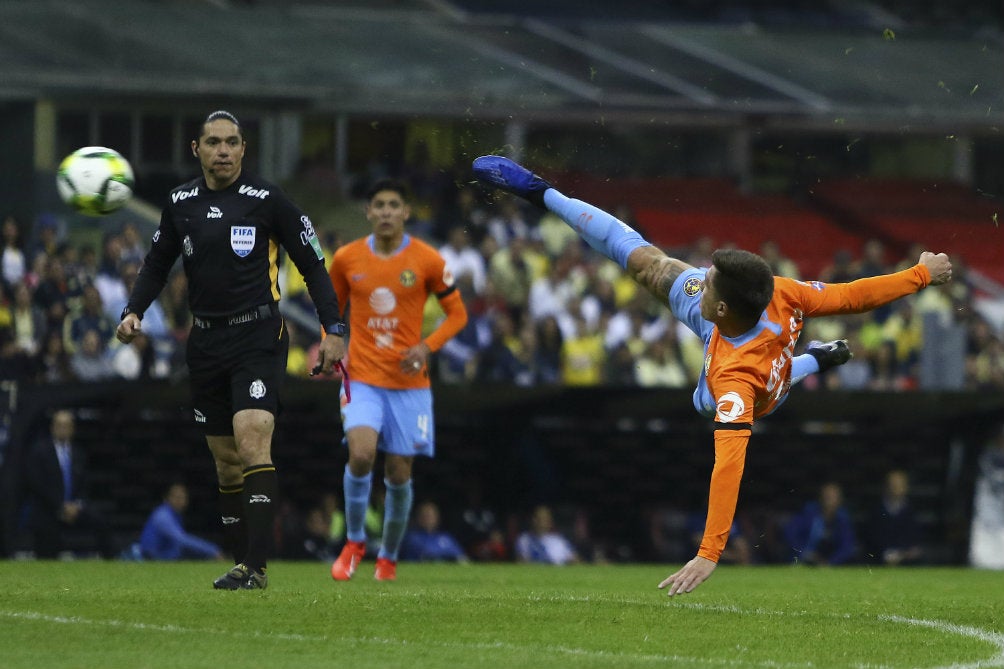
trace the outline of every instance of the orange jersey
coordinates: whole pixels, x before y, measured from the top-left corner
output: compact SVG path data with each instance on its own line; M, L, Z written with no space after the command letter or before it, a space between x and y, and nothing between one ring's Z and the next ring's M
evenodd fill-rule
M443 259L431 246L406 234L400 248L388 258L373 252L373 239L371 235L345 245L336 250L329 273L340 303L349 312L349 340L346 361L350 378L383 388L408 389L430 387L428 374L408 375L401 371L400 364L405 350L421 342L424 307L429 295L436 295L448 318L424 341L433 352L466 325L466 311Z
M773 297L756 327L740 337L725 338L714 327L706 345L705 374L707 389L713 399L716 425L715 438L715 460L709 495L709 509L705 532L698 555L716 562L724 548L733 520L751 427L755 420L772 412L785 399L791 383L791 369L795 346L806 317L865 312L922 289L931 281L930 273L924 265L888 275L867 278L844 284L827 284L776 277ZM675 314L685 322L688 309L700 296L698 275L688 270L670 294Z

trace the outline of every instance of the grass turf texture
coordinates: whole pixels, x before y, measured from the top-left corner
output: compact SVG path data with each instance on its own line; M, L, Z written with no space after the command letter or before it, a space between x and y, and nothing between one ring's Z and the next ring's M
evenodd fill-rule
M270 588L265 591L214 592L210 581L226 569L223 563L0 562L0 667L194 668L427 667L588 667L605 668L658 667L867 668L1004 667L1004 611L1000 573L964 569L892 569L723 566L695 593L670 599L655 587L672 568L653 566L400 565L397 583L382 583L372 580L373 562L364 562L351 583L333 583L324 563L275 563L270 570Z

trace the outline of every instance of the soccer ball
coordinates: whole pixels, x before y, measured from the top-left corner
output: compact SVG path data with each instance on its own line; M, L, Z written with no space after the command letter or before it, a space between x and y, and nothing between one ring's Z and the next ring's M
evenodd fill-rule
M132 197L134 182L133 170L127 160L114 149L97 146L79 148L64 159L58 169L56 179L57 188L63 201L78 212L91 216L100 216L108 214L122 207Z

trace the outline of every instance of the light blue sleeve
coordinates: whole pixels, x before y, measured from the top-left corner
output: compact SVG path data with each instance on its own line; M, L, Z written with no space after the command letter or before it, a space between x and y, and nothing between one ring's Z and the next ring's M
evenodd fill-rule
M704 279L708 268L692 268L685 271L675 280L669 292L669 304L674 316L683 323L706 343L709 339L714 325L701 316L700 305Z

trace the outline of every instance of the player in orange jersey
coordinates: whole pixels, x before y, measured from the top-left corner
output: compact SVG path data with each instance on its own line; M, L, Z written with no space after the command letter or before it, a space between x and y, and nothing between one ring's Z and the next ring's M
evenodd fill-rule
M753 421L773 412L786 398L791 384L804 376L844 362L851 356L844 342L810 345L807 354L795 357L794 351L805 317L864 312L930 286L950 281L952 266L946 254L922 253L916 266L900 272L839 284L797 281L772 275L769 265L754 253L732 249L714 251L710 268L697 268L667 255L615 217L584 202L566 197L532 172L501 156L484 156L474 160L473 171L480 180L517 195L558 215L593 247L622 266L641 285L672 310L675 316L703 339L706 363L693 400L700 413L715 417L715 461L710 484L708 512L703 538L697 556L658 585L672 595L692 591L711 575L724 548L733 519Z
M372 234L341 247L336 251L329 273L341 305L348 305L349 339L346 368L351 382L351 402L343 402L342 415L349 453L344 479L347 543L330 571L335 580L349 580L365 552L365 517L370 495L372 474L378 450L385 452L385 512L382 542L377 558L375 577L379 580L395 580L397 555L407 523L413 497L411 477L414 456L434 456L434 428L432 398L427 367L429 356L466 325L467 312L443 259L431 246L405 233L404 225L410 214L407 192L403 184L387 180L376 183L369 191L366 215L372 226ZM447 316L432 333L422 339L423 309L430 295L435 295Z

